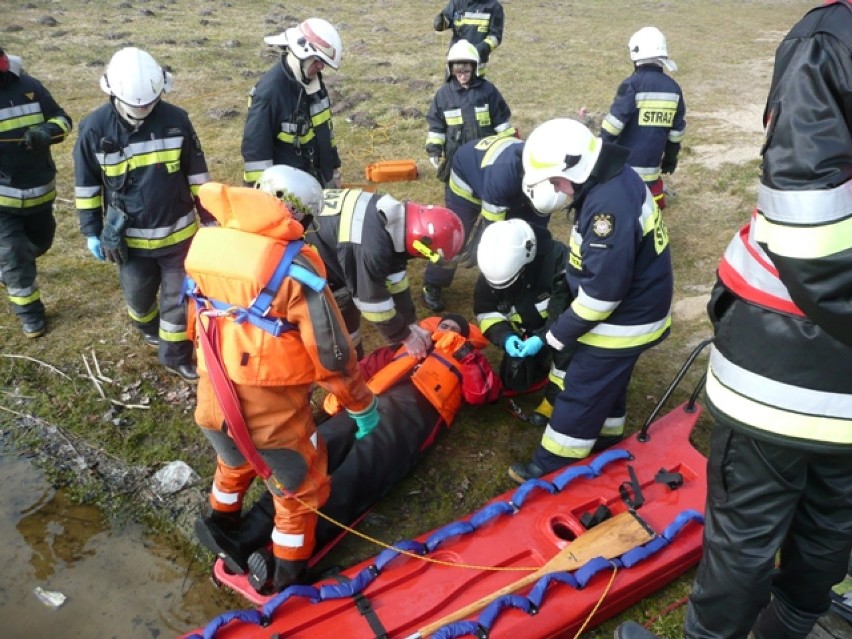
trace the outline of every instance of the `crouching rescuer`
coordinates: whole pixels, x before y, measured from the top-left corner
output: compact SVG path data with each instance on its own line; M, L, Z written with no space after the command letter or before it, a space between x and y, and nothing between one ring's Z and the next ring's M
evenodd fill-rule
M207 183L199 191L200 200L221 225L199 229L186 259L187 291L191 297L190 314L195 331L199 377L196 420L217 453L217 464L210 496L210 512L203 519L225 529L239 526L244 497L256 476L263 478L273 496L275 516L271 536L275 566L265 590L276 592L297 581L315 546L317 510L329 497L326 447L317 434L308 397L314 383L336 396L355 421L360 434L367 435L378 423L377 401L363 379L348 335L325 278L325 270L316 252L304 246L304 229L284 202L260 190Z

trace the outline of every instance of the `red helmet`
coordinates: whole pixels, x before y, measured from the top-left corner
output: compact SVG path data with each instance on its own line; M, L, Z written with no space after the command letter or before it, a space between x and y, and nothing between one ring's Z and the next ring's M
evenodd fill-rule
M461 250L465 239L464 228L459 218L454 212L447 208L430 205L423 205L409 200L406 204L405 239L406 250L410 255L426 257L433 262L452 260Z

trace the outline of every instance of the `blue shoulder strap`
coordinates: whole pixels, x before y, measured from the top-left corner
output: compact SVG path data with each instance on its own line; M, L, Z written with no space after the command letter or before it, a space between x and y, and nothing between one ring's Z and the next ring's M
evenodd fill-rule
M207 305L218 311L227 312L233 321L240 323L247 322L277 337L286 331L296 329L294 325L281 318L267 318L272 302L285 279L288 275L316 291L322 291L326 284L325 279L313 273L309 269L292 264L305 242L299 239L288 244L281 259L269 281L256 297L248 309L235 306L217 299L209 298L198 292L194 281L188 276L185 281L185 294L193 297L200 309Z
M264 288L257 296L249 308L249 312L264 318L269 311L272 301L280 288L284 278L288 275L292 263L304 244L303 240L297 240L288 244L282 257L271 278Z

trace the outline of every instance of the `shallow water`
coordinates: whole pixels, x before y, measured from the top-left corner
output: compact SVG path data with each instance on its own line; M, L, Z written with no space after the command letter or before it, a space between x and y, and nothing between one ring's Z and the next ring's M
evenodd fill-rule
M240 600L216 588L209 579L209 569L176 553L166 539L146 535L141 527L131 524L114 529L107 525L96 507L74 504L63 491L53 489L40 472L26 460L0 448L0 483L3 493L0 503L0 636L4 639L60 638L141 639L174 637L201 626L224 610L246 607ZM64 595L67 599L59 608L43 604L34 592L37 587Z

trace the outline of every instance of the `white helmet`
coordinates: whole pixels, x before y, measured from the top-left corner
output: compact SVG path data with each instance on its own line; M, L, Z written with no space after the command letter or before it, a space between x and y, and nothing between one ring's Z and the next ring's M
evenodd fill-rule
M555 186L546 180L531 184L527 182L527 176L525 175L522 182L522 187L524 192L537 212L543 216L547 215L564 208L567 202L567 194L556 190Z
M478 70L480 63L480 56L475 46L465 39L461 39L451 46L447 55L447 69L449 74L452 74L452 64L455 62L471 62L474 66L474 75L478 74Z
M675 71L677 66L673 61L668 59L667 42L663 33L657 27L644 27L632 35L628 44L630 58L634 63L653 62L662 64L670 71Z
M587 127L578 121L567 118L557 118L545 122L534 129L525 143L523 151L524 183L528 189L553 177L563 177L576 184L582 184L587 180L601 152L602 140L594 135Z
M295 219L305 225L309 224L312 218L320 215L323 207L323 191L319 182L310 174L287 165L274 165L264 170L260 178L256 184L256 188L273 195L287 204Z
M339 69L342 57L342 42L338 31L326 20L319 18L308 18L296 27L292 27L277 35L264 37L264 41L269 45L287 47L298 60L305 60L311 57L317 57L333 69Z
M156 105L163 92L172 91L172 77L170 72L164 71L149 53L134 47L128 47L120 50L113 55L100 81L100 87L107 94L115 97L115 106L121 116L131 124L138 124L148 116Z
M506 289L519 278L524 266L532 262L536 255L536 238L531 226L526 221L516 218L492 223L483 232L477 250L477 264L483 276L494 289Z

